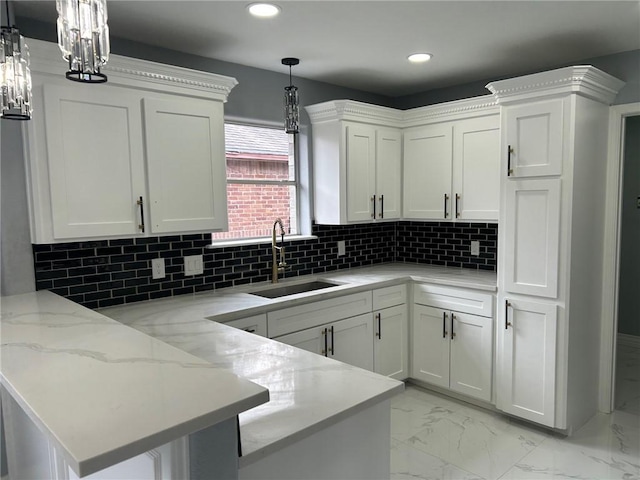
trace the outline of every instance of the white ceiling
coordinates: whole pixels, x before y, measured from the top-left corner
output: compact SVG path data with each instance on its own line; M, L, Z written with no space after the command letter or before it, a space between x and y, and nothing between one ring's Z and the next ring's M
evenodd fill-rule
M289 70L281 64L281 57L300 57L301 64L293 68L293 75L394 97L477 80L491 79L551 68L581 59L640 49L640 1L453 1L337 1L333 0L275 1L282 9L280 15L271 19L258 19L250 16L245 8L252 0L219 1L108 0L110 35L176 50L283 73ZM27 1L19 0L12 3L16 15L52 22L57 18L54 0ZM424 50L435 55L430 62L417 65L407 62L406 55Z

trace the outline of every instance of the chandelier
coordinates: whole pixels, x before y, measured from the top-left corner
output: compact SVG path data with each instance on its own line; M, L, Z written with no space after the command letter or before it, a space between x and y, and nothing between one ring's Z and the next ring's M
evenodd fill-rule
M285 129L286 133L298 134L299 130L299 103L298 88L292 84L291 67L300 63L299 58L289 58L281 59L282 64L289 66L289 86L285 87L284 103L285 123Z
M70 80L88 83L102 83L107 81L107 76L99 71L107 63L110 51L109 36L109 29L107 23L107 11L106 0L56 0L56 5L59 16L57 21L58 43L64 58L68 63L69 69L66 73L66 78Z
M0 118L16 120L30 120L32 115L31 92L31 77L29 65L29 51L23 37L15 26L1 26L0 43L0 65L1 113ZM7 25L9 22L9 4L8 0L6 2Z

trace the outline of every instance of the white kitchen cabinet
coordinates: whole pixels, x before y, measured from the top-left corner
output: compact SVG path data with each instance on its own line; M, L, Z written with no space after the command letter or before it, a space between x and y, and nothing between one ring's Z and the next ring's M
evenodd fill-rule
M442 220L451 218L451 201L452 155L453 150L451 125L440 125L436 124L409 130L404 132L404 165L403 203L404 207L403 217L418 219L438 219Z
M368 370L373 370L373 320L370 314L365 314L334 322L320 327L316 327L275 338L275 340L315 353L347 363Z
M482 117L434 124L407 129L404 135L404 152L403 217L413 219L444 220L497 220L498 214L500 177L499 172L500 159L499 150L499 118L496 114Z
M408 318L406 302L406 284L377 289L373 291L373 304L374 310L373 314L375 335L373 344L374 350L374 365L373 369L376 373L400 380L406 379L409 375L409 369Z
M306 107L313 125L313 147L315 210L315 221L325 224L344 224L398 219L401 215L401 183L402 141L401 132L397 125L400 111L351 101L339 100Z
M558 263L560 232L561 192L561 179L528 179L526 180L511 180L505 184L505 213L504 236L506 240L505 251L505 261L506 265L504 283L507 292L556 298L558 293Z
M517 416L570 433L581 426L597 412L599 393L598 384L602 286L603 231L605 225L607 136L609 107L623 83L592 66L585 65L564 68L488 84L502 110L501 193L500 228L498 246L498 313L496 403L499 408Z
M412 357L412 370L411 377L432 384L487 401L491 401L492 375L492 326L493 322L490 318L420 305L415 305L413 314Z
M465 302L462 289L452 289L450 293L447 288L437 287L437 293L429 290L429 285L415 284L414 289L414 302L412 321L412 362L411 377L447 389L489 402L492 396L493 346L493 315L483 316L470 313L478 311L478 306L485 304L492 311L492 295L469 291L469 300ZM451 310L418 303L422 301L436 305L456 304L460 311Z
M150 227L153 233L200 231L206 232L227 229L226 167L224 141L224 115L222 103L181 98L145 98L143 102L146 154L149 188Z
M225 324L232 327L236 328L265 337L267 337L267 318L266 314L261 314L252 316L238 319L227 322Z
M498 343L501 348L497 366L499 374L497 378L497 407L506 412L551 427L555 426L557 326L557 305L518 298L507 297L504 302L504 325L498 325Z
M503 135L502 149L507 157L507 164L505 170L506 175L514 178L558 175L562 174L563 136L563 99L558 99L548 100L504 107L502 114Z
M89 85L72 86L44 85L44 95L37 98L45 101L38 123L46 132L45 143L31 149L46 155L51 197L51 224L54 237L58 239L139 234L142 221L137 204L138 199L145 194L145 186L141 113L138 98L119 88L107 87L96 90Z
M56 44L35 41L30 45L34 101L43 108L26 126L25 155L27 164L32 242L38 243L189 232L205 232L225 229L227 225L223 111L223 102L236 81L231 78L115 56L110 59L109 83L105 85L85 85L66 81L50 58L55 55Z

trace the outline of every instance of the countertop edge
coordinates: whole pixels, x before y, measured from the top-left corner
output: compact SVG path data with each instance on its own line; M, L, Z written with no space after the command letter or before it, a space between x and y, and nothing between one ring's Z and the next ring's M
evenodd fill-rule
M372 406L389 399L405 390L405 384L399 380L396 386L355 405L347 408L339 412L332 416L310 425L272 443L239 458L239 470L262 459L271 454L310 436L319 431L336 424L354 414L362 411Z

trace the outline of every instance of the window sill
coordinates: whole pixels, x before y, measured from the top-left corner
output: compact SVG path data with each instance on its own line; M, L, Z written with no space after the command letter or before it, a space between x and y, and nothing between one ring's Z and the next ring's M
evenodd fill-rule
M208 249L214 249L228 247L251 245L270 244L272 239L268 237L263 237L261 238L244 239L234 240L226 240L216 241L205 247ZM300 241L317 239L318 237L314 235L285 235L284 243ZM278 242L280 242L280 235L277 235Z

